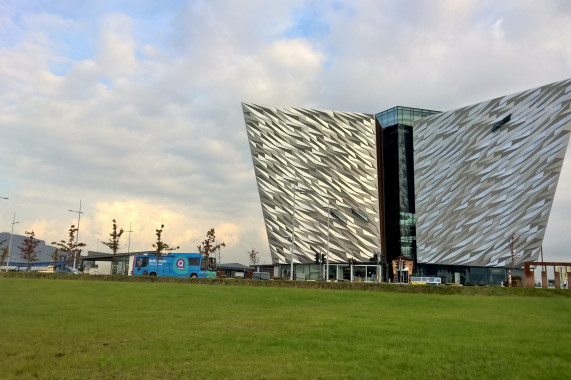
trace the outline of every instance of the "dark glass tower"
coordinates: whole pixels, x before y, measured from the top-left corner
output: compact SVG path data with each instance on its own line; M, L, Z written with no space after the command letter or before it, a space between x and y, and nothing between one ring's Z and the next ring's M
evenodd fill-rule
M379 196L381 213L381 238L383 250L386 254L386 263L390 265L391 261L397 257L404 256L414 261L415 267L417 262L416 251L416 229L413 149L413 121L438 113L440 112L399 106L376 114L377 134L377 144L379 163L378 167L381 186L379 186ZM392 279L392 273L388 274Z

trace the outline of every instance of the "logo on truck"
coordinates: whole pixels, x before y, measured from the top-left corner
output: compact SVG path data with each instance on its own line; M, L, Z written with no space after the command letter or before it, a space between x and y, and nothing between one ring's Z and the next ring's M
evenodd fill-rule
M182 258L178 258L176 262L176 266L178 270L184 270L185 268L185 260Z

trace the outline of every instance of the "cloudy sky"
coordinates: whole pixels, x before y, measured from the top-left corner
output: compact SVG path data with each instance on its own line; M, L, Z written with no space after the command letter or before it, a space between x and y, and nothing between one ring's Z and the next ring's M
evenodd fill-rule
M36 236L49 242L65 238L70 225L77 222L77 211L82 201L80 239L92 250L103 250L97 239L107 239L113 217L127 230L132 225L131 250L150 250L156 228L165 223L164 240L192 253L211 227L226 244L222 261L248 263L247 251L253 247L261 251L261 262L271 263L240 103L246 102L373 113L398 105L448 110L571 77L571 1L355 1L264 1L260 0L148 1L3 0L0 6L0 196L10 200L0 200L0 230L9 231L16 213L15 234L34 229ZM569 258L571 216L571 166L565 165L544 245L546 258Z

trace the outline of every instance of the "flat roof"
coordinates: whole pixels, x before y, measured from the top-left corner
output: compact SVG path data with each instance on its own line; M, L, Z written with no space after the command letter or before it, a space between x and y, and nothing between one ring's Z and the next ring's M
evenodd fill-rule
M87 256L80 256L80 260L85 261L111 261L113 258L113 253L108 253L89 251ZM145 251L141 252L117 253L114 258L119 258L128 257L139 254L151 254L155 251Z

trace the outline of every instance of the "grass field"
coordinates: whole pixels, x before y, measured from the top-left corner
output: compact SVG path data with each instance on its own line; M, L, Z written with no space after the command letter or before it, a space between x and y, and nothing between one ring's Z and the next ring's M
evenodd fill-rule
M566 378L571 370L571 297L473 296L264 287L226 286L174 283L78 281L15 278L0 278L0 378L76 378L95 379L118 378L249 378L253 379L398 378L438 379L473 378Z

